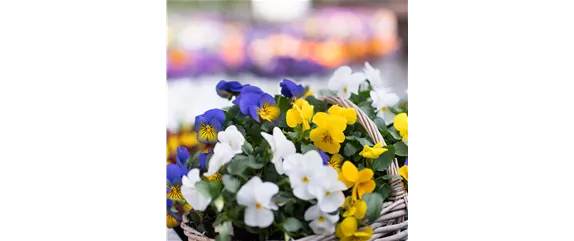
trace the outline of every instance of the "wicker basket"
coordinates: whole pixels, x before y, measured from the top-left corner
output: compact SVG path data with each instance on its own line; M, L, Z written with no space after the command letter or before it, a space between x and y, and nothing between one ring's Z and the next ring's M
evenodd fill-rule
M395 179L391 179L389 182L391 189L390 196L385 200L380 216L369 225L373 230L373 235L370 241L393 241L406 240L408 233L408 194L405 190L401 180ZM365 128L374 143L381 142L386 145L377 127L373 121L369 119L367 115L351 101L337 97L331 96L321 98L331 104L335 104L345 107L351 107L356 110L359 123ZM185 214L181 226L188 237L189 241L215 241L213 239L206 237L201 233L186 224L189 220ZM334 233L329 235L314 235L298 239L295 241L323 241L338 240ZM396 158L387 169L387 174L398 175L398 164Z

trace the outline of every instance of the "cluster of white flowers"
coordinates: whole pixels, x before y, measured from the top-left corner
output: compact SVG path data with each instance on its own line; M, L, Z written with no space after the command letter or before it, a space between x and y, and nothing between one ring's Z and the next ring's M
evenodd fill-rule
M381 77L380 70L373 68L367 61L362 72L352 73L351 67L345 66L341 66L335 71L328 84L328 89L336 93L338 97L349 99L352 93L358 94L360 86L368 79L372 87L372 91L370 93L370 97L372 100L372 106L375 110L378 116L384 119L387 125L393 123L395 115L388 107L395 107L400 101L399 96L391 92L390 83L385 83Z
M213 175L218 172L221 167L222 166L230 162L233 157L237 154L242 153L242 148L245 142L245 138L238 130L235 125L230 125L232 126L227 127L225 131L220 131L218 134L218 142L215 146L213 151L213 155L210 159L208 167L208 171L203 175L208 177Z

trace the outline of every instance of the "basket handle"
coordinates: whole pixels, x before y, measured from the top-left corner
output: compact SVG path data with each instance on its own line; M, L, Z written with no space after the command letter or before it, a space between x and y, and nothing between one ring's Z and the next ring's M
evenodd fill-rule
M386 146L386 144L376 125L360 108L350 101L336 96L322 96L319 98L331 104L336 104L343 107L352 108L356 109L358 122L363 126L374 143L382 142L383 146ZM391 193L389 198L396 199L403 198L408 209L408 196L406 192L403 184L401 180L395 179L390 179L389 182L391 189ZM392 162L387 169L387 174L398 175L398 162L396 157Z

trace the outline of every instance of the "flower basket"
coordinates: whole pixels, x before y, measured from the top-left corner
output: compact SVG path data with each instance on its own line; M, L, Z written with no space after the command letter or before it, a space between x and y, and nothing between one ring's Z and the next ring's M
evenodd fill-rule
M300 241L325 240L357 241L380 240L407 240L408 216L408 131L406 103L399 104L399 98L387 88L373 68L367 63L365 73L353 73L349 67L344 66L336 70L328 85L329 90L321 90L318 98L304 86L285 79L280 83L281 95L272 96L256 86L224 81L219 82L215 88L218 95L233 100L234 105L221 109L211 109L195 118L194 129L197 139L204 146L191 152L184 146L176 147L175 161L167 164L167 201L168 227L179 223L189 240L239 241L270 240Z

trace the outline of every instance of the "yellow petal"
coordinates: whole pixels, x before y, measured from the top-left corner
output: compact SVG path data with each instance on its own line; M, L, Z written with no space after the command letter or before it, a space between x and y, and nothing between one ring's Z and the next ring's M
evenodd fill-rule
M374 191L376 185L374 181L375 180L369 180L369 181L361 183L358 185L357 190L359 198L360 199L362 198L365 193L370 193Z
M372 179L374 173L371 169L367 168L363 169L358 173L358 182L362 183Z
M346 108L345 112L345 116L347 120L347 124L354 124L356 122L357 118L356 110L353 108Z
M353 235L355 238L354 240L366 241L370 239L372 237L373 233L373 231L371 227L366 227L366 228L360 231L353 234Z
M400 167L398 171L400 175L408 181L408 166L406 165L404 166L401 167L401 169Z
M373 147L374 149L381 148L382 148L382 142L380 142L376 143Z
M294 128L300 123L302 122L301 118L297 110L292 108L293 109L289 109L286 114L286 122L289 127Z
M340 150L340 144L337 142L333 142L335 143L321 143L320 146L316 145L317 146L322 150L327 153L332 154L338 153Z
M357 221L355 218L351 217L346 217L339 225L341 230L340 231L342 235L344 237L352 235L357 231L358 226Z
M180 136L180 141L182 145L190 147L197 145L200 142L198 142L196 133L185 133Z
M343 239L343 235L341 231L341 225L339 225L336 227L336 231L335 233L337 237L341 239L342 237Z
M359 175L359 173L357 167L352 163L348 161L346 161L343 163L342 170L343 178L350 182L357 182Z
M333 140L339 143L341 143L345 141L345 136L343 132L344 131L333 131L332 133L331 131L331 136Z
M309 104L306 100L302 100L301 109L301 115L303 119L309 121L312 119L314 108L314 106Z
M331 124L328 122L330 121L329 114L322 112L317 112L313 117L312 122L316 124L317 126L322 127L326 127Z
M356 210L356 211L354 215L356 219L361 219L366 215L367 207L367 203L362 200L358 200L354 203Z
M342 215L343 217L354 216L357 211L357 208L354 206L352 206L348 208Z
M167 228L173 228L177 226L178 225L178 221L167 212Z
M397 115L394 120L394 127L400 132L406 132L408 129L408 117L406 113L401 113Z
M339 131L341 132L345 130L347 125L346 119L343 117L335 115L331 115L328 117L329 119L328 125L332 131Z

